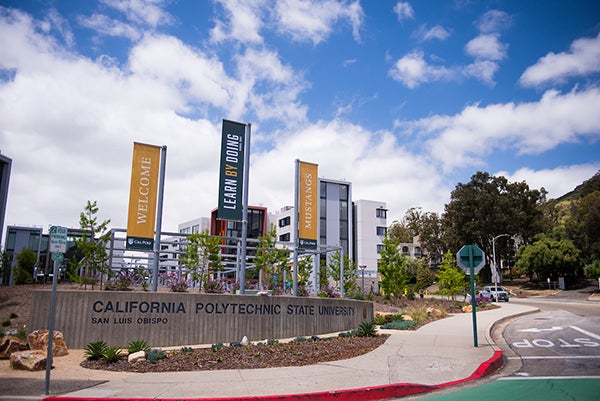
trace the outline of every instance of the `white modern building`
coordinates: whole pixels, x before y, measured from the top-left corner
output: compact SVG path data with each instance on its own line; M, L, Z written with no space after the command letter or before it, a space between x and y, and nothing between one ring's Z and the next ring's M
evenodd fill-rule
M371 288L376 292L378 288L378 265L381 251L384 247L383 243L387 230L387 212L386 203L381 201L363 200L358 200L354 203L353 210L354 214L355 248L354 259L361 275L359 282L361 283L364 276L364 288L368 290Z

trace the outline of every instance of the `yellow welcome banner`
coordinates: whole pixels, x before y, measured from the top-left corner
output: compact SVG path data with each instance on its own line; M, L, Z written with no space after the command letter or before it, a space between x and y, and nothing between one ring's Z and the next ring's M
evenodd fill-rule
M298 167L299 175L298 206L299 204L298 217L298 242L299 248L306 249L317 249L318 221L319 188L318 183L318 165L316 164L299 161Z
M157 146L134 142L132 170L130 189L126 249L145 250L149 251L153 250L157 197L158 179L159 175L161 147Z

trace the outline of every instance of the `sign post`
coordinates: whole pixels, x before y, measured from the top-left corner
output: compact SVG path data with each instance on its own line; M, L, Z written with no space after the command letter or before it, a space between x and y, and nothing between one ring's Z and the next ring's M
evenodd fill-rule
M458 265L470 276L471 302L472 308L473 335L474 339L474 347L478 347L476 312L476 301L474 279L474 275L478 273L482 269L485 264L485 254L480 248L475 245L464 245L459 251L456 256Z
M50 375L52 364L52 352L53 338L55 318L55 314L57 278L59 270L59 264L63 259L63 254L66 253L67 247L67 236L68 230L66 227L52 226L50 228L49 250L52 254L51 258L53 261L53 273L51 299L49 322L48 337L47 359L46 364L46 371L45 394L49 396L50 384Z

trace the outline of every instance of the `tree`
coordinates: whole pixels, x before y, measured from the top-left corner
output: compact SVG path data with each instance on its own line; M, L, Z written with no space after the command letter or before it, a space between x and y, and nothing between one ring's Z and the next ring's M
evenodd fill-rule
M404 273L404 265L407 257L401 253L398 248L399 243L398 239L393 238L386 236L383 241L383 248L380 255L380 263L378 267L378 271L381 276L380 289L388 298L392 295L399 296L406 287L408 280L407 276Z
M80 274L71 274L70 278L84 286L91 284L93 289L95 284L102 280L105 275L111 275L107 263L108 257L106 251L106 245L110 238L110 232L108 229L109 219L98 224L98 219L97 214L99 210L96 200L92 202L88 200L83 212L80 215L80 228L82 232L81 236L75 240L76 246L78 251L82 257L80 260L75 259L71 262Z
M344 257L344 294L348 295L358 290L359 286L357 283L357 278L356 274L357 270L356 265L346 254ZM332 280L336 283L336 288L339 288L339 283L341 279L341 266L340 262L341 252L336 250L329 259L328 271L329 270Z
M308 255L299 259L297 264L298 274L298 288L297 295L301 296L304 295L309 295L308 289L312 284L309 280L311 275L312 269L313 260L312 256Z
M465 273L457 267L453 253L448 252L444 256L441 264L439 268L438 279L439 288L442 295L449 296L454 300L457 295L464 291L467 287L467 277Z
M540 233L537 241L530 245L521 247L518 252L515 268L519 274L528 274L531 280L535 276L539 280L550 278L555 280L559 277L566 276L575 277L580 275L580 252L568 238L557 239Z
M1 271L0 276L0 284L3 285L7 285L10 279L10 278L12 267L9 255L6 251L2 251L1 258L1 262L0 267Z
M394 221L390 226L387 231L387 235L396 240L400 243L412 243L413 239L412 233L408 227L402 222Z
M276 247L277 237L276 227L272 225L270 230L263 235L259 240L259 243L254 260L254 263L258 271L262 271L266 274L265 281L268 288L273 288L279 285L280 280L283 286L286 286L283 282L283 270L286 269L288 260L288 250Z
M20 253L16 254L16 267L15 271L14 282L16 285L25 284L31 284L33 281L33 277L34 269L36 262L37 258L36 253L32 250L28 248L23 248Z
M445 231L442 218L435 212L422 213L420 223L419 240L423 249L427 251L428 258L430 262L440 260L437 258L442 256L449 248L445 240Z
M542 206L545 201L546 192L543 188L539 190L530 190L526 182L509 183L505 177L496 177L484 172L477 172L467 184L459 183L451 194L451 200L445 207L443 218L443 224L446 229L446 240L450 249L457 250L464 244L476 244L483 250L488 258L491 258L494 238L502 234L507 234L512 238L519 238L522 243L530 245L536 234L543 231ZM509 252L513 249L510 242L495 251L498 258L509 258ZM489 278L490 272L488 268L486 274Z
M220 246L221 238L218 236L210 236L207 229L201 233L193 233L186 238L185 249L185 253L181 256L181 261L186 268L188 272L192 272L193 281L199 282L199 291L205 290L207 282L211 274L222 270L222 263L220 255Z
M589 278L596 279L599 281L599 287L600 285L600 259L598 259L585 266L584 267L584 271L585 275Z
M566 231L569 237L582 252L582 258L588 263L596 259L600 259L600 191L595 191L580 199L572 201L570 209L570 217L566 220L565 225Z

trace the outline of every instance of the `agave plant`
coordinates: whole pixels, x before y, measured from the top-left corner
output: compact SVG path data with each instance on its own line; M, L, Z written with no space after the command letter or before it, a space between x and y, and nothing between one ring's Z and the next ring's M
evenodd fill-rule
M104 341L96 341L88 344L85 349L84 356L89 360L99 360L103 358L104 353L108 346Z
M121 357L121 350L119 347L113 346L107 346L104 351L104 352L102 356L102 360L103 360L110 364L119 361Z
M136 340L131 342L130 342L127 349L129 354L141 351L145 351L149 349L150 349L150 347L148 343L144 340Z
M376 330L374 322L364 321L359 325L357 332L357 336L362 337L375 337L376 335Z

